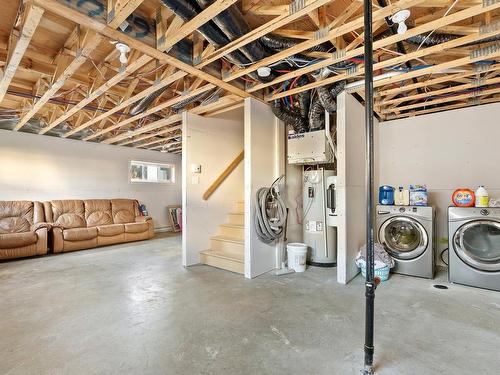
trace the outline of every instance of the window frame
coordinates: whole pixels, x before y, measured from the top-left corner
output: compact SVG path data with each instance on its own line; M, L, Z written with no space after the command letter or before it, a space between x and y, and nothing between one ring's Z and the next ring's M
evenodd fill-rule
M155 184L174 185L176 182L176 168L175 164L169 163L153 162L137 160L129 160L128 167L128 182L132 184ZM154 180L141 179L140 181L134 181L132 178L132 165L141 165L142 167L147 166L153 166L157 167L157 170L162 167L171 168L171 179L166 181L164 180L159 181L159 180L154 181Z

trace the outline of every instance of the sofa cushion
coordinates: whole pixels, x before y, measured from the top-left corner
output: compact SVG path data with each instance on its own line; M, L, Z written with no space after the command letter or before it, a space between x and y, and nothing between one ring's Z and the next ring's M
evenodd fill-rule
M86 221L88 227L104 225L113 224L111 208L111 204L110 200L97 199L95 200L84 200L85 213L85 217Z
M17 248L31 245L36 243L38 239L37 233L32 232L26 232L22 233L16 233L0 234L0 248L4 249L13 248Z
M124 225L122 224L110 224L112 225L98 226L97 225L98 235L100 236L104 236L106 237L119 235L123 233L124 233Z
M29 232L32 225L33 225L34 205L32 201L0 201L0 234L5 233L16 233Z
M148 223L144 222L142 223L135 223L125 224L125 232L128 233L141 233L149 230L149 228Z
M135 221L135 217L139 215L137 201L129 199L112 199L111 202L113 221L116 224L121 223L119 224L132 223Z
M66 241L78 241L89 240L97 237L97 229L96 227L92 227L90 228L81 228L65 229L63 232L63 239Z
M55 200L50 202L50 207L51 205L53 223L58 225L65 229L70 228L85 228L86 226L84 205L83 201L79 200Z

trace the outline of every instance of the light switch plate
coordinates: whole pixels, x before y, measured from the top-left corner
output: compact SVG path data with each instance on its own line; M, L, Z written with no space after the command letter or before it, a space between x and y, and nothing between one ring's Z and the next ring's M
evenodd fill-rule
M201 173L201 165L199 164L191 164L191 173Z

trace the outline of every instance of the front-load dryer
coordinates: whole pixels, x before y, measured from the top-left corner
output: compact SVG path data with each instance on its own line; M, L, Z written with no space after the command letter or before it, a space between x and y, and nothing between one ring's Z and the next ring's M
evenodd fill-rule
M391 272L432 279L434 277L435 261L434 253L435 239L435 213L433 207L425 206L387 206L379 205L376 210L377 236L378 242L382 244L386 250L395 261L395 266Z
M448 269L450 282L482 288L500 291L500 208L448 207L449 264Z

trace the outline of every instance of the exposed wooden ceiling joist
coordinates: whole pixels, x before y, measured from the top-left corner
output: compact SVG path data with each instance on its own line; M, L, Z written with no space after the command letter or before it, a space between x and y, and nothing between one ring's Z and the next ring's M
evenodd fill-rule
M37 27L41 20L45 9L27 3L20 17L20 21L19 30L14 29L10 38L10 43L8 52L7 63L0 81L0 103L4 98L10 84L15 75L23 57L28 47Z
M33 0L36 4L57 15L89 28L113 40L118 40L127 44L131 48L139 51L150 57L171 65L194 76L201 78L226 90L241 97L250 97L252 95L237 87L196 68L173 57L141 41L116 30L101 22L93 19L77 11L62 4L55 0Z
M351 21L346 23L328 31L324 36L320 36L313 40L308 40L263 59L247 68L237 70L228 77L223 79L225 82L229 82L246 75L258 69L258 68L268 66L279 61L287 58L295 54L303 52L318 45L363 27L363 17L359 17ZM377 21L391 15L398 10L405 9L417 5L426 1L427 0L401 0L378 10L373 12L373 21Z
M291 5L272 0L241 0L241 8L250 27L250 32L217 49L195 30L235 4L237 0L217 0L186 23L157 0L98 0L101 14L90 17L84 13L94 9L87 3L80 7L72 0L26 0L25 12L19 15L14 30L24 31L10 38L15 43L5 44L9 37L1 31L14 29L12 17L8 25L0 25L0 66L7 72L0 80L0 103L5 117L20 118L14 130L22 129L31 119L47 124L40 133L156 150L180 136L180 116L168 108L202 92L220 89L221 99L213 103L200 98L191 107L193 112L211 116L240 107L244 98L254 95L267 101L283 98L340 81L359 81L365 70L359 56L363 54L363 31L362 0L305 0ZM374 42L376 73L394 71L394 77L386 76L375 83L377 98L375 108L382 119L418 115L491 100L498 83L500 43L481 44L484 38L500 37L500 3L475 0L394 0L384 7L375 4L373 28L380 34L387 35L386 17L401 9L410 8L411 14L406 34L389 36ZM239 65L223 61L225 56L252 42L263 43L259 38L270 33L296 39L295 46L275 53L255 63ZM247 76L258 68L295 59L300 55L316 60L312 63L291 65L270 82L254 83L256 75ZM195 66L183 62L165 52L182 39L193 44L192 56ZM108 42L122 41L130 46L134 54L126 68L120 68L117 62L119 54ZM130 112L132 105L160 89L166 89L143 113L133 116ZM320 80L310 74L340 61L356 67L349 70L336 70L328 77ZM412 42L432 31L441 44L430 43L417 48ZM338 49L335 53L306 51L323 43L329 43ZM136 20L149 28L146 37L139 36L140 29L124 30L128 23L136 28ZM210 74L202 68L222 62L223 78L210 67ZM301 86L290 84L303 75L309 76L309 83ZM34 9L41 9L41 16L25 16ZM396 49L396 43L405 44L405 54ZM400 68L409 61L414 67ZM441 36L443 32L453 34L451 38ZM481 92L476 98L469 92ZM243 90L242 80L248 82ZM357 92L363 97L362 87Z
M68 64L65 56L62 55L58 63L58 68L52 78L52 82L49 89L44 93L42 97L37 100L32 109L25 114L13 130L17 131L20 129L55 95L64 84L68 78L72 75L86 62L87 58L102 40L101 36L92 31L87 31L82 38L80 45L80 53Z
M478 6L461 11L409 30L404 34L397 34L374 42L373 46L374 50L389 46L399 41L403 41L411 36L419 35L431 31L440 26L454 23L485 12L500 8L500 2L486 7ZM281 76L269 83L258 84L248 90L249 92L253 92L277 83L282 82L327 66L333 64L339 63L358 56L363 53L363 46L350 51L333 55L333 59L318 63L308 67L302 68ZM316 82L286 92L284 96L301 92L320 86L332 83L328 79L320 82ZM478 36L478 40L483 37L477 33L473 35ZM278 96L267 98L270 100L278 98ZM401 57L406 61L411 59L406 59L407 55ZM375 71L381 67L374 67Z

